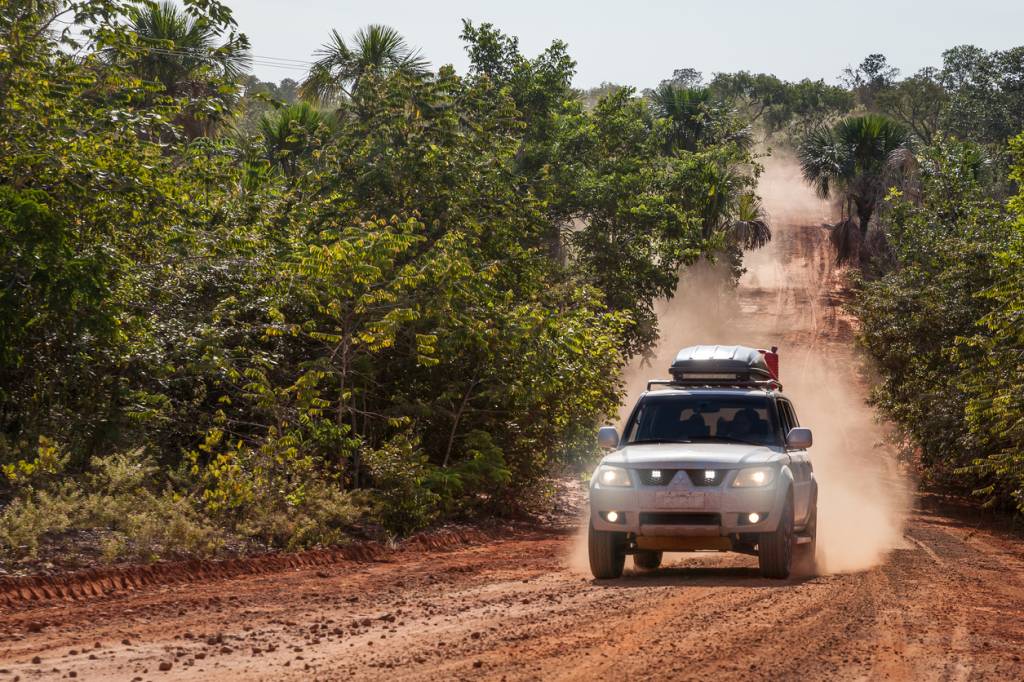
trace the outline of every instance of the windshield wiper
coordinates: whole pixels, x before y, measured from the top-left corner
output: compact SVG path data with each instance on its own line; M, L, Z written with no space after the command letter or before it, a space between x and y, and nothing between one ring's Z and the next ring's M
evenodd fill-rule
M680 444L691 443L691 440L683 440L665 439L654 438L650 439L641 439L630 441L626 445L649 444Z

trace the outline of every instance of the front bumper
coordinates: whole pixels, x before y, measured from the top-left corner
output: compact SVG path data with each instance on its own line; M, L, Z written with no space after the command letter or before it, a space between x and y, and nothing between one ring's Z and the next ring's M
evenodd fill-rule
M591 523L596 530L630 533L638 537L723 537L738 534L773 532L778 526L784 501L779 482L764 488L731 488L726 481L715 487L700 487L691 485L684 481L675 480L668 486L636 486L629 488L606 488L592 486L590 490ZM607 521L608 511L615 511L618 517L615 523ZM748 516L756 512L761 518L757 523L750 523Z

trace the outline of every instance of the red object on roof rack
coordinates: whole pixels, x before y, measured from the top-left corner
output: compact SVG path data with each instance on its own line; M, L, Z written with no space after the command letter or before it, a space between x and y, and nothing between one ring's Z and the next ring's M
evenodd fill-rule
M779 371L779 363L778 346L772 346L770 350L758 349L758 351L763 355L768 368L772 375L776 380L780 380Z

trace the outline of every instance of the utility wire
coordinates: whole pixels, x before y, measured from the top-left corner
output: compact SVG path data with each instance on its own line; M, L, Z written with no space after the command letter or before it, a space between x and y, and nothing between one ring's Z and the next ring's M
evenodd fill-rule
M246 56L251 64L259 66L300 71L308 71L315 63L314 61L259 55L247 54ZM142 45L137 48L148 52L170 56L185 56L217 63L216 57L205 51L195 48L170 49L154 45L150 46ZM76 34L69 32L68 36L76 40L89 38L83 34Z

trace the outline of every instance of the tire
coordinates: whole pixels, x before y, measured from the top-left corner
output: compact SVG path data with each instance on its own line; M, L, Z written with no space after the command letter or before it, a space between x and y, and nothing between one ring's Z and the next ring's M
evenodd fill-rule
M659 568L662 562L663 554L661 551L647 550L638 550L633 555L634 566L639 569L652 570Z
M594 577L598 579L614 579L622 576L625 559L625 536L621 533L594 530L591 523L588 534L588 549L590 568Z
M760 570L764 577L774 579L784 579L789 577L792 565L794 542L793 498L789 496L784 507L778 528L775 532L760 534L758 544L758 557Z

